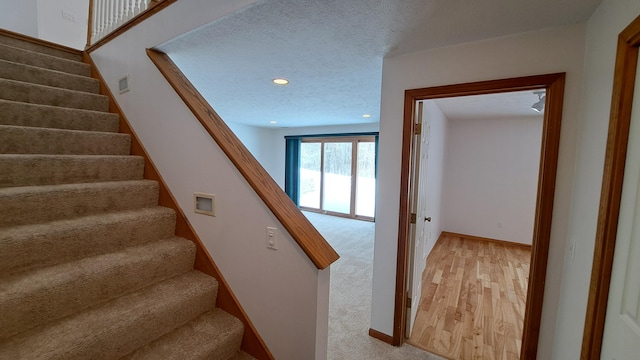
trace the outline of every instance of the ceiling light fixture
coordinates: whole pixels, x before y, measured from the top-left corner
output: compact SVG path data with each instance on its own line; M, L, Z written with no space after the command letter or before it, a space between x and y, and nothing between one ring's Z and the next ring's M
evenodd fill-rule
M365 118L371 118L371 114L363 114L362 117Z
M277 85L287 85L289 82L289 80L282 78L276 78L272 80L273 83Z
M531 109L539 113L543 111L545 106L546 96L544 91L535 91L534 94L538 96L538 101L531 106Z
M269 122L271 123L269 124L275 124L278 122L273 120Z

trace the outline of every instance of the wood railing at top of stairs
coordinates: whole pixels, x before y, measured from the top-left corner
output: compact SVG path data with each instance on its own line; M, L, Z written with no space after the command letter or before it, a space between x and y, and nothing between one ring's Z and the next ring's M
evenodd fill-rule
M168 6L177 0L90 0L89 8L86 51L90 52L103 45L144 20Z
M282 224L317 268L324 269L337 260L339 256L314 227L260 164L251 154L221 118L166 54L158 51L149 49L146 53L214 140L243 176L266 205Z

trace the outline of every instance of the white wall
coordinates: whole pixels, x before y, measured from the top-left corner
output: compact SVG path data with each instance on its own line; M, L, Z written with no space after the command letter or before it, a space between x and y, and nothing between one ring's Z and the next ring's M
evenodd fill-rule
M308 258L205 131L148 58L145 50L253 3L253 0L185 0L178 1L126 33L90 54L115 95L119 77L129 73L130 91L115 97L188 219L199 235L249 317L276 359L325 359L327 353L329 269L318 271ZM191 213L194 192L206 192L216 194L217 217ZM278 251L267 250L265 237L266 226L277 227Z
M562 283L558 315L556 321L555 342L547 358L560 359L579 359L582 338L595 240L604 159L611 100L617 38L618 34L636 17L640 14L640 2L636 0L604 0L589 20L587 30L583 98L582 109L577 148L578 151L575 180L573 184L573 203L566 244L575 243L575 254L573 259L567 253L567 259L562 270Z
M577 124L579 120L580 96L582 83L585 30L584 24L544 30L447 47L385 59L383 69L381 109L379 162L380 170L374 260L372 312L371 328L391 336L393 329L393 314L395 286L399 204L399 189L404 91L408 89L494 79L562 72L567 72L564 100L563 118L548 265L542 321L539 359L549 359L553 341L558 302L561 291L558 273L562 272L565 255L567 226L571 201Z
M423 119L428 119L430 124L428 168L426 198L428 214L432 219L431 223L427 223L427 237L423 249L423 260L428 256L443 229L443 177L446 159L445 157L447 145L449 129L449 124L448 120L437 105L432 101L429 100L424 102L423 115ZM426 261L421 262L422 269L420 274L426 265ZM427 121L428 120L423 120L423 124Z
M444 174L443 217L445 223L443 227L446 231L531 245L532 240L536 201L543 117L539 116L509 119L487 119L449 120L449 135Z
M284 163L285 155L284 150L280 152L280 142L285 140L276 138L277 129L273 129L261 127L250 126L242 124L229 122L227 124L252 154L260 163L267 172L274 178L280 168L279 163ZM284 177L284 173L280 176ZM284 189L283 185L280 186Z
M37 0L0 0L0 28L1 28L33 37L38 37L38 14Z
M87 40L88 18L88 10L89 0L0 0L0 27L18 33L77 49L84 49Z
M89 0L37 0L37 8L38 36L40 39L78 49L84 49L87 41L88 17L88 12Z

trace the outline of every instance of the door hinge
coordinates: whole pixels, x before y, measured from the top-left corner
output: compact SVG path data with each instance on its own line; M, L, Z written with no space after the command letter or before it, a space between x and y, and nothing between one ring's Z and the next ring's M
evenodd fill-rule
M422 124L420 123L418 123L414 125L414 134L416 135L420 135L422 131Z
M417 214L415 213L411 213L410 216L410 223L412 224L416 224Z
M406 303L406 307L410 309L411 307L411 300L412 300L408 293L407 292Z

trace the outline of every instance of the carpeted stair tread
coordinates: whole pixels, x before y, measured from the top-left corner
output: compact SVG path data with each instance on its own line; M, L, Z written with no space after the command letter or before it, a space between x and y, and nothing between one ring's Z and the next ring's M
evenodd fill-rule
M77 260L85 256L93 256L110 252L120 248L144 244L149 242L174 236L176 214L173 210L158 206L82 217L0 229L0 274L10 274Z
M126 155L130 153L131 138L128 134L72 130L28 127L7 125L0 125L0 154L47 154L70 155Z
M230 359L233 360L256 360L256 359L247 353L243 352L244 351L239 351L235 356Z
M54 47L39 44L23 40L2 34L0 34L0 44L2 44L35 52L66 59L76 61L82 61L83 58L80 50L70 49L68 51Z
M147 180L130 181L53 185L20 187L0 188L0 227L16 226L64 219L117 211L156 206L158 199L158 182Z
M4 169L0 174L0 188L7 187L38 185L49 185L69 183L77 183L100 182L143 179L144 158L138 156L122 155L51 155L29 154L0 154L0 169Z
M0 124L8 125L78 130L112 132L117 132L119 127L119 117L117 114L98 111L57 107L53 106L26 103L0 99Z
M173 360L231 359L235 356L240 346L243 334L243 325L240 320L221 310L216 309L202 315L183 326L163 336L121 359L122 360L152 360L156 359Z
M91 76L91 69L90 65L82 62L63 58L8 45L0 44L0 59L24 64L48 69L60 71L72 74L84 76Z
M0 327L0 339L4 339L27 330L106 302L119 296L136 291L142 288L192 270L195 257L195 245L190 241L178 238L169 238L134 247L124 248L119 251L81 259L76 261L7 276L0 277L0 313L4 314L2 327Z
M59 71L46 69L4 60L0 60L0 78L25 82L36 84L43 85L96 94L99 93L99 81L90 77L80 76Z
M4 79L0 79L0 99L46 105L107 112L109 108L109 103L108 96L58 88L49 86L33 84L19 81Z
M59 320L53 323L21 333L0 343L0 359L90 359L94 360L107 359L116 359L185 324L202 314L213 309L217 292L217 282L212 278L194 270L113 300L105 304Z

